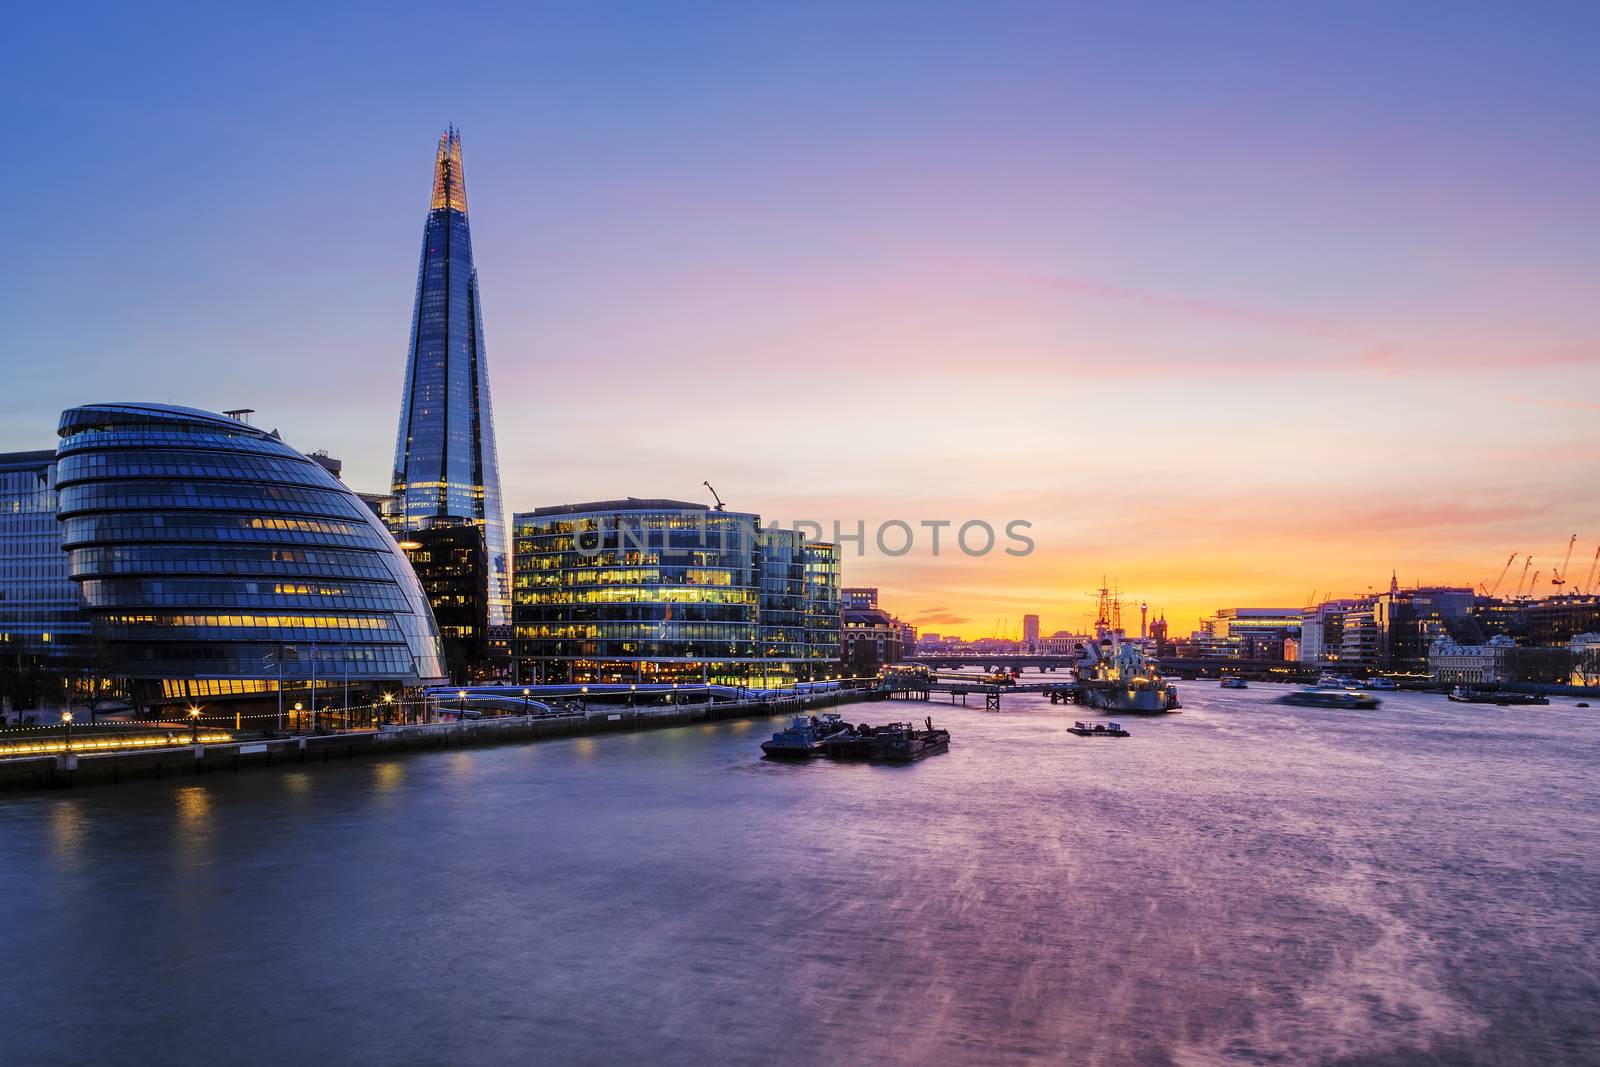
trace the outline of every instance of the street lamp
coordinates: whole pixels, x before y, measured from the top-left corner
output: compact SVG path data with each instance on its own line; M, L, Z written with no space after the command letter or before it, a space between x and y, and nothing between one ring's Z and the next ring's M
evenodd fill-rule
M464 721L465 703L467 694L465 689L458 691L458 698L460 702L458 717L458 721Z
M531 714L530 695L530 689L524 686L522 693L524 700L524 712L525 716Z
M385 706L385 710L383 714L385 720L387 719L394 700L393 693L385 691L382 695L382 700Z
M73 720L73 714L71 710L64 710L61 714L61 720L64 726L65 736L64 748L70 752L71 727Z
M303 719L300 714L303 710L303 703L298 701L293 704L293 709L296 714L297 721L298 721L303 732L305 728L305 724Z
M193 744L199 744L198 731L198 723L201 712L201 707L192 704L187 707L187 712L191 725L191 738Z

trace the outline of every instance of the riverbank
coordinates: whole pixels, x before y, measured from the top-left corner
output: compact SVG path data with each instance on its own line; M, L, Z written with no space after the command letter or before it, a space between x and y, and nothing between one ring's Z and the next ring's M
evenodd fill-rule
M506 716L474 720L383 727L375 729L101 753L74 753L0 760L0 791L62 788L230 772L389 755L410 751L502 744L804 713L867 699L870 693L836 690L816 695L650 708L602 707L576 714L556 716Z

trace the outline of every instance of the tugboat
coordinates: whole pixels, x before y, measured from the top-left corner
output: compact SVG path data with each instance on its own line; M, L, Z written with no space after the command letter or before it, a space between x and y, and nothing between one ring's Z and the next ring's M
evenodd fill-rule
M761 748L765 755L772 758L805 759L825 754L824 747L829 740L850 732L849 727L836 713L821 717L797 716L793 718L789 727L773 735L771 739L762 743Z
M1244 689L1248 688L1248 682L1243 678L1236 675L1231 675L1222 678L1219 685L1220 689Z
M1276 702L1289 705L1356 710L1371 709L1380 705L1379 699L1371 695L1339 689L1327 689L1317 688L1290 693L1278 698Z
M1464 703L1493 704L1500 706L1541 706L1550 704L1548 698L1541 695L1505 692L1488 692L1474 690L1466 686L1457 686L1448 693L1449 701Z
M1117 722L1099 723L1086 723L1082 721L1076 721L1069 732L1079 736L1092 737L1126 737L1131 736L1130 732L1123 728Z

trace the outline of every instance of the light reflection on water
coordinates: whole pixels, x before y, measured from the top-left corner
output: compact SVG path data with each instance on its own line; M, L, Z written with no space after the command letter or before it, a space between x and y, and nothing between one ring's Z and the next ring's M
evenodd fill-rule
M0 798L0 929L26 974L0 985L8 1061L202 1060L227 1047L250 1059L340 1057L401 1063L541 1059L552 1062L1285 1063L1572 1063L1600 1059L1599 989L1600 719L1562 704L1515 713L1392 694L1376 713L1277 707L1270 685L1232 694L1186 682L1182 716L1128 720L1129 740L1076 739L1064 731L1082 711L1012 694L999 714L939 704L850 706L850 720L932 717L955 733L951 753L906 768L762 762L755 746L782 718L415 756ZM94 1028L57 1009L72 997L97 1006Z

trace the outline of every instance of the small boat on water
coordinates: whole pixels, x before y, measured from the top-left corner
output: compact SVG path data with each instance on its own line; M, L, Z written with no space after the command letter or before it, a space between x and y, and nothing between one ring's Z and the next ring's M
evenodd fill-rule
M808 759L814 756L823 754L822 747L830 739L849 732L849 724L843 722L842 717L835 713L819 716L795 716L788 727L777 733L761 745L762 750L768 757L781 758Z
M1076 721L1069 732L1079 736L1092 737L1126 737L1131 736L1130 732L1123 728L1117 722L1090 722Z
M1355 710L1376 708L1380 702L1378 698L1365 693L1353 692L1341 689L1317 688L1288 693L1277 698L1277 702L1288 705Z
M1366 680L1363 684L1365 689L1376 691L1398 691L1398 684L1391 679L1380 677L1373 677Z
M1499 706L1543 706L1549 704L1549 699L1543 695L1493 691L1478 691L1465 686L1457 686L1449 692L1448 697L1450 701L1461 703L1492 704Z
M1221 679L1219 686L1222 689L1244 689L1248 688L1248 683L1244 678L1237 676L1226 676Z

